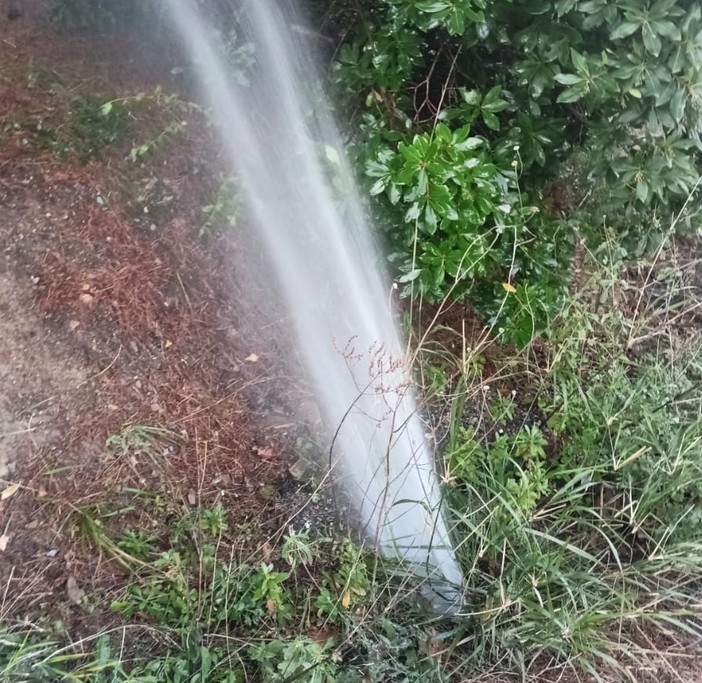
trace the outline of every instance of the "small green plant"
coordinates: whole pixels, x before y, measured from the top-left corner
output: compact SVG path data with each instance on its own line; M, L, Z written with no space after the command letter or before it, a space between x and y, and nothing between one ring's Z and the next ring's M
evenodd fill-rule
M513 397L500 394L488 405L488 411L493 420L498 423L511 421L514 417L515 405Z
M370 596L371 578L368 566L368 559L363 548L358 546L347 539L342 545L338 558L338 566L335 571L325 573L315 603L317 615L332 623L337 623L341 621L348 610L354 606L362 605Z
M281 546L280 554L294 572L300 566L308 567L314 565L315 555L315 542L312 541L308 533L304 532L297 533L292 528L285 537Z
M129 555L140 560L144 560L150 555L155 552L154 537L143 530L136 530L127 529L122 532L116 546Z
M113 601L111 608L129 618L139 614L148 616L159 624L173 628L186 628L192 624L193 616L197 613L198 591L189 584L191 579L187 560L175 550L169 550L160 554L149 567L149 572L130 586L122 599Z
M178 121L169 124L154 138L148 141L132 147L129 154L129 158L132 162L136 162L150 156L158 153L163 150L174 137L181 135L185 127L183 122Z
M54 128L43 124L37 132L37 141L40 146L50 149L60 158L76 157L83 162L99 157L104 150L125 140L128 133L129 111L126 106L115 106L106 111L104 101L94 96L80 97L72 107L67 121Z
M200 236L218 234L229 228L233 228L238 225L243 207L242 197L240 193L237 180L231 176L227 176L220 182L211 204L204 206L202 210L206 217L205 221L200 230Z
M227 520L227 513L221 503L217 503L213 508L200 510L200 519L199 524L202 531L212 537L217 538L227 531L228 527Z
M290 575L285 572L277 572L271 564L262 563L252 578L254 586L253 599L259 602L265 602L268 612L277 615L279 620L283 621L289 617L290 613L290 607L288 598L285 589L282 584Z
M125 425L119 434L111 435L106 442L106 447L118 457L143 454L154 460L167 454L184 440L182 435L166 429L136 424L138 425Z
M267 683L285 683L292 680L304 683L331 683L337 680L337 666L335 662L334 651L329 645L325 646L311 639L301 636L289 641L272 641L248 648L251 659L259 664L263 680Z
M101 157L109 148L118 146L127 140L135 121L155 119L154 112L161 117L167 115L175 119L165 125L149 140L133 145L128 155L129 159L135 162L160 152L177 136L182 135L188 123L184 118L197 107L173 94L165 94L159 86L151 93L142 92L108 100L92 95L78 97L72 104L69 116L58 125L52 125L50 121L39 121L33 134L38 145L51 150L62 159L74 157L84 162Z

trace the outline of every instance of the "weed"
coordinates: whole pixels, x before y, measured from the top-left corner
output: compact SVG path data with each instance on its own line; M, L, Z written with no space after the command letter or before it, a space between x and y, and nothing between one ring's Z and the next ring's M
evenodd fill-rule
M313 565L314 559L315 544L311 539L308 533L304 532L297 533L291 528L289 534L285 536L280 551L281 557L286 561L293 571L302 566L307 567Z
M133 162L144 159L145 157L156 154L165 148L172 138L182 133L184 126L184 122L173 122L165 127L156 137L148 141L132 147L129 154L129 159Z
M125 680L126 677L118 659L111 657L107 640L104 636L96 637L96 650L88 652L73 652L72 648L60 647L56 633L47 633L40 630L30 631L14 631L0 628L0 680L19 683L27 681L60 682L64 681L94 683Z
M161 428L144 425L125 425L119 434L111 435L106 442L106 446L118 457L134 456L144 454L154 461L170 452L183 441L183 436L175 432Z
M93 96L88 96L79 99L72 108L68 120L55 128L42 128L38 133L38 145L51 149L62 159L75 156L84 161L98 157L103 150L124 140L128 132L129 111L127 107L115 107L106 112L103 101Z
M215 538L219 537L228 529L227 518L227 513L220 502L212 508L200 511L200 527L203 532Z
M259 664L263 680L268 683L284 683L288 681L300 681L304 683L331 683L337 679L337 667L334 661L333 650L305 637L298 637L291 641L272 641L256 646L252 646L249 650L250 658Z
M364 603L370 595L371 579L368 564L368 557L363 549L346 540L342 545L338 557L336 571L325 573L315 603L318 616L332 623L339 623L350 608Z
M221 180L211 204L204 206L202 210L207 217L200 230L200 236L218 234L229 228L235 228L240 220L242 209L242 198L235 178L228 176Z
M142 561L155 552L154 542L155 538L142 530L133 530L127 529L122 532L116 546L129 555Z
M530 401L519 410L546 415L547 429L527 423L515 433L487 437L464 425L464 401L451 411L451 436L447 451L447 499L454 523L454 538L466 581L461 642L471 645L467 669L508 662L525 676L533 674L543 652L557 661L595 674L604 667L622 668L621 653L643 662L647 655L633 634L636 627L666 630L666 622L690 634L699 631L689 609L691 594L681 586L702 576L702 561L697 538L702 472L697 445L702 442L702 394L699 388L699 335L681 335L674 325L660 327L660 303L647 308L653 319L633 321L627 302L631 294L616 262L603 271L597 267L591 282L570 299L548 329L548 350L536 366L526 352L521 376L512 366L513 381L524 382L522 393ZM660 581L654 567L673 566L682 552L687 552L684 573L676 582ZM486 406L494 420L509 415L517 406L516 398L496 398ZM634 358L623 354L635 329L655 330L653 340L637 331L636 338L647 340ZM671 295L658 286L663 302ZM665 308L668 320L678 315ZM466 378L456 388L470 386Z
M498 395L488 406L488 411L493 420L498 423L511 421L514 417L515 405L513 398L501 395Z
M168 115L174 119L149 140L133 145L128 155L129 159L135 162L163 151L174 137L182 134L188 123L182 119L196 107L172 94L167 94L157 87L152 93L139 93L107 100L92 94L78 97L72 104L68 116L58 126L46 121L39 121L31 133L40 147L52 150L61 160L74 157L84 162L98 158L107 150L126 142L132 128L132 123L149 111L155 112L161 117Z
M156 659L144 665L137 666L128 679L128 683L239 683L241 679L238 662L225 651L221 649L206 647L200 638L189 638L180 651Z

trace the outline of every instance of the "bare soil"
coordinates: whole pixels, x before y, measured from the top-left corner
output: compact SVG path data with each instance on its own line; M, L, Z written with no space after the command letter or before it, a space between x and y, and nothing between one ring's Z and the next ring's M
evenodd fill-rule
M82 100L97 93L102 101L175 88L169 54L132 35L106 37L59 30L48 24L42 2L21 4L21 16L8 20L8 4L0 1L0 496L0 617L6 624L50 616L87 628L85 610L66 599L69 579L90 597L108 593L126 580L78 531L81 513L107 503L134 507L134 524L168 524L141 514L135 490L165 495L176 506L226 505L231 523L256 521L258 543L285 519L296 487L288 472L295 443L311 413L303 392L290 374L285 352L285 322L255 294L256 284L242 264L260 260L237 235L199 237L204 206L210 203L219 181L218 157L203 119L195 108L177 112L181 131L163 150L136 164L127 159L131 146L153 138L173 120L174 112L152 107L130 116L126 138L87 159L61 150L72 143L68 121ZM129 446L124 437L135 424L160 430L153 452Z

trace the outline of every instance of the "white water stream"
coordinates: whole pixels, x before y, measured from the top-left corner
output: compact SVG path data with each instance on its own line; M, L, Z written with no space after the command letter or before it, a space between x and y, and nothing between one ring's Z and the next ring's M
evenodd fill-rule
M207 103L218 126L224 151L239 179L263 245L271 258L306 368L315 385L317 401L330 434L334 472L355 505L367 537L383 555L406 560L416 572L438 584L449 603L457 600L461 577L442 514L438 480L412 390L403 344L388 307L390 287L384 276L368 218L343 152L343 146L326 100L318 87L317 73L307 40L290 28L296 20L283 15L274 0L251 0L244 4L248 23L247 37L255 46L256 63L249 88L237 85L195 0L166 0L193 63Z

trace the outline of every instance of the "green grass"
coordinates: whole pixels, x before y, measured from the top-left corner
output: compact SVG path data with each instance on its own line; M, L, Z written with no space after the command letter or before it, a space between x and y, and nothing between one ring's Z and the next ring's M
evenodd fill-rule
M464 425L467 378L456 376L446 457L447 494L456 545L466 580L466 602L462 622L461 646L470 649L462 663L463 675L499 665L538 680L539 667L547 660L606 679L604 672L645 664L652 653L645 635L677 631L697 640L702 634L696 615L699 603L694 586L702 577L702 547L698 521L702 510L702 385L701 334L691 323L696 304L691 289L682 288L683 273L659 264L648 271L644 287L628 279L620 262L604 268L593 265L593 280L573 295L541 341L510 359L495 378L484 378L485 412L498 421L512 400L521 404L526 421L515 434L479 434Z
M614 680L667 655L650 646L674 635L684 641L700 639L698 588L702 575L702 539L698 528L702 509L702 335L689 321L697 304L685 274L661 254L636 281L618 261L603 268L592 254L592 279L571 297L542 340L517 353L487 341L457 355L426 340L417 355L433 410L442 413L449 426L442 447L448 517L465 581L461 612L448 618L430 614L417 599L415 582L400 564L380 560L351 539L290 532L264 544L247 528L230 525L227 509L218 503L200 510L167 504L143 492L133 492L132 501L112 508L107 500L74 512L74 530L125 570L124 588L90 609L112 610L131 628L148 627L163 636L150 657L138 653L130 636L100 635L71 647L61 629L5 630L0 643L1 681L222 682L430 681L475 680L508 672L537 682L545 666L573 670L581 679ZM163 429L130 424L107 442L115 457L144 455L157 463L182 437ZM162 524L134 523L136 512ZM480 412L481 428L467 424Z

